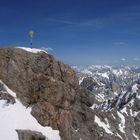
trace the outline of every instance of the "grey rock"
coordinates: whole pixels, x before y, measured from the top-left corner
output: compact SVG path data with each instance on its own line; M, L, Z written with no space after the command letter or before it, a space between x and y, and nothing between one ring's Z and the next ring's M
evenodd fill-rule
M2 83L0 83L0 100L6 100L8 105L10 102L10 104L14 104L15 102L15 101L14 97L9 94L4 87Z
M18 135L19 140L49 140L43 135L42 134L42 133L36 131L26 130L16 130L16 131Z

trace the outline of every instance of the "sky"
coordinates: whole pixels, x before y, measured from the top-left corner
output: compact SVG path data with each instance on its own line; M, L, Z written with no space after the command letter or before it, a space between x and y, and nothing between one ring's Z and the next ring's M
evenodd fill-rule
M34 30L33 47L38 48L46 47L47 48L52 48L50 52L56 58L66 63L71 65L75 65L84 66L93 64L100 65L112 65L123 64L140 65L140 0L3 0L5 1L0 0L0 47L26 46L29 47L29 38L28 33L30 30Z

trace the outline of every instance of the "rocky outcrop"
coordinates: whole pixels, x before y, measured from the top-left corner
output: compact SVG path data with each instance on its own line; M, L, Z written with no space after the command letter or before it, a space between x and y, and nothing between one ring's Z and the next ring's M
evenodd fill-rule
M40 100L43 100L51 102L51 104L63 107L66 104L64 103L68 100L72 100L70 101L71 103L73 99L71 99L75 94L74 90L78 88L78 80L76 76L75 77L75 72L67 65L65 65L61 62L55 60L52 56L45 53L38 53L36 54L25 51L21 49L17 49L13 48L14 49L0 49L0 79L9 86L12 90L16 91L18 97L24 105L28 106L29 105L36 103ZM62 101L61 103L62 99L63 97L63 103Z
M78 140L86 135L82 131L86 130L87 134L91 134L88 124L90 124L91 119L94 120L94 115L93 111L89 107L93 104L94 100L94 95L86 90L80 89L79 85L78 80L74 71L67 65L61 62L56 60L50 55L44 52L37 53L33 53L18 48L14 48L10 49L0 49L0 79L11 89L16 92L17 98L27 107L32 107L32 114L42 126L50 126L54 129L60 130L60 135L62 140ZM83 121L86 121L80 127L79 124ZM81 131L76 131L78 129Z
M8 103L13 104L15 103L15 101L14 97L9 94L5 89L3 83L0 82L0 100L6 100L7 104L10 104Z
M27 130L17 130L15 131L19 134L18 135L19 140L47 140L45 136L44 136L39 132Z

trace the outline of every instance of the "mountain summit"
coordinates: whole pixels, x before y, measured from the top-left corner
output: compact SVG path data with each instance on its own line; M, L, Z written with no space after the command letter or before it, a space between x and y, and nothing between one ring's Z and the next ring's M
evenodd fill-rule
M0 49L0 76L1 84L0 93L0 97L1 106L0 111L3 117L9 117L6 119L10 120L10 116L12 116L13 116L11 121L18 124L11 124L19 136L19 140L27 140L24 135L32 135L30 137L33 135L33 131L39 131L39 132L43 129L43 133L48 139L52 140L56 140L60 139L65 140L79 139L84 136L86 137L86 134L81 133L86 129L88 132L88 126L84 125L86 128L81 128L81 132L76 131L80 128L79 121L83 121L83 115L87 117L89 111L93 115L90 119L94 118L92 111L89 107L93 104L94 96L87 91L80 89L78 83L78 79L74 71L67 65L59 61L55 60L52 56L47 53L43 51L31 51L31 49L17 48L8 48L6 49ZM30 129L33 127L22 127L22 125L19 125L18 120L24 125L31 122L34 117L40 125L39 129ZM11 140L12 130L9 133L9 128L5 126L5 132L1 130L0 135L1 139ZM54 137L51 135L54 135L53 131L49 132L44 130L43 128L48 127L48 126L55 130L59 131L59 136ZM4 110L10 111L8 116L5 116ZM22 109L23 115L18 118L19 114ZM4 125L2 117L0 121ZM33 137L28 139L34 140ZM13 92L14 95L9 93ZM14 111L9 110L13 109ZM30 119L30 121L27 120Z
M24 48L5 48L0 50L0 125L1 123L0 132L0 139L5 140L14 140L18 139L21 140L94 140L136 140L140 139L139 128L139 89L136 85L132 90L136 89L136 96L132 100L132 102L128 102L125 106L123 111L113 108L106 110L95 106L97 105L96 93L93 91L79 84L79 80L74 70L62 62L58 61L52 56L44 51ZM107 74L102 76L103 78L108 79ZM95 87L98 85L92 85Z

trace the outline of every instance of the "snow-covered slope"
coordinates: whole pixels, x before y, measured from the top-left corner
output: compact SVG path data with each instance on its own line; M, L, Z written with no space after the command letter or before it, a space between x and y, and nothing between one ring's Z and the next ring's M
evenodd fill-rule
M8 104L6 100L0 100L0 135L0 139L3 140L18 140L18 136L16 130L18 129L27 130L31 130L40 132L50 140L60 140L59 131L55 130L54 130L50 127L44 127L40 125L37 121L31 114L31 108L27 108L21 104L19 100L16 98L16 94L8 88L1 80L0 82L3 86L6 92L11 95L11 96L15 98L16 103L12 104ZM2 92L1 90L0 92Z
M37 53L42 52L48 53L46 50L34 48L22 47L18 47L16 48L22 49L29 52L33 53Z
M111 130L110 131L110 127L107 120L107 124L101 121L99 117L95 115L95 123L96 123L106 131L107 133L112 134L113 134Z

